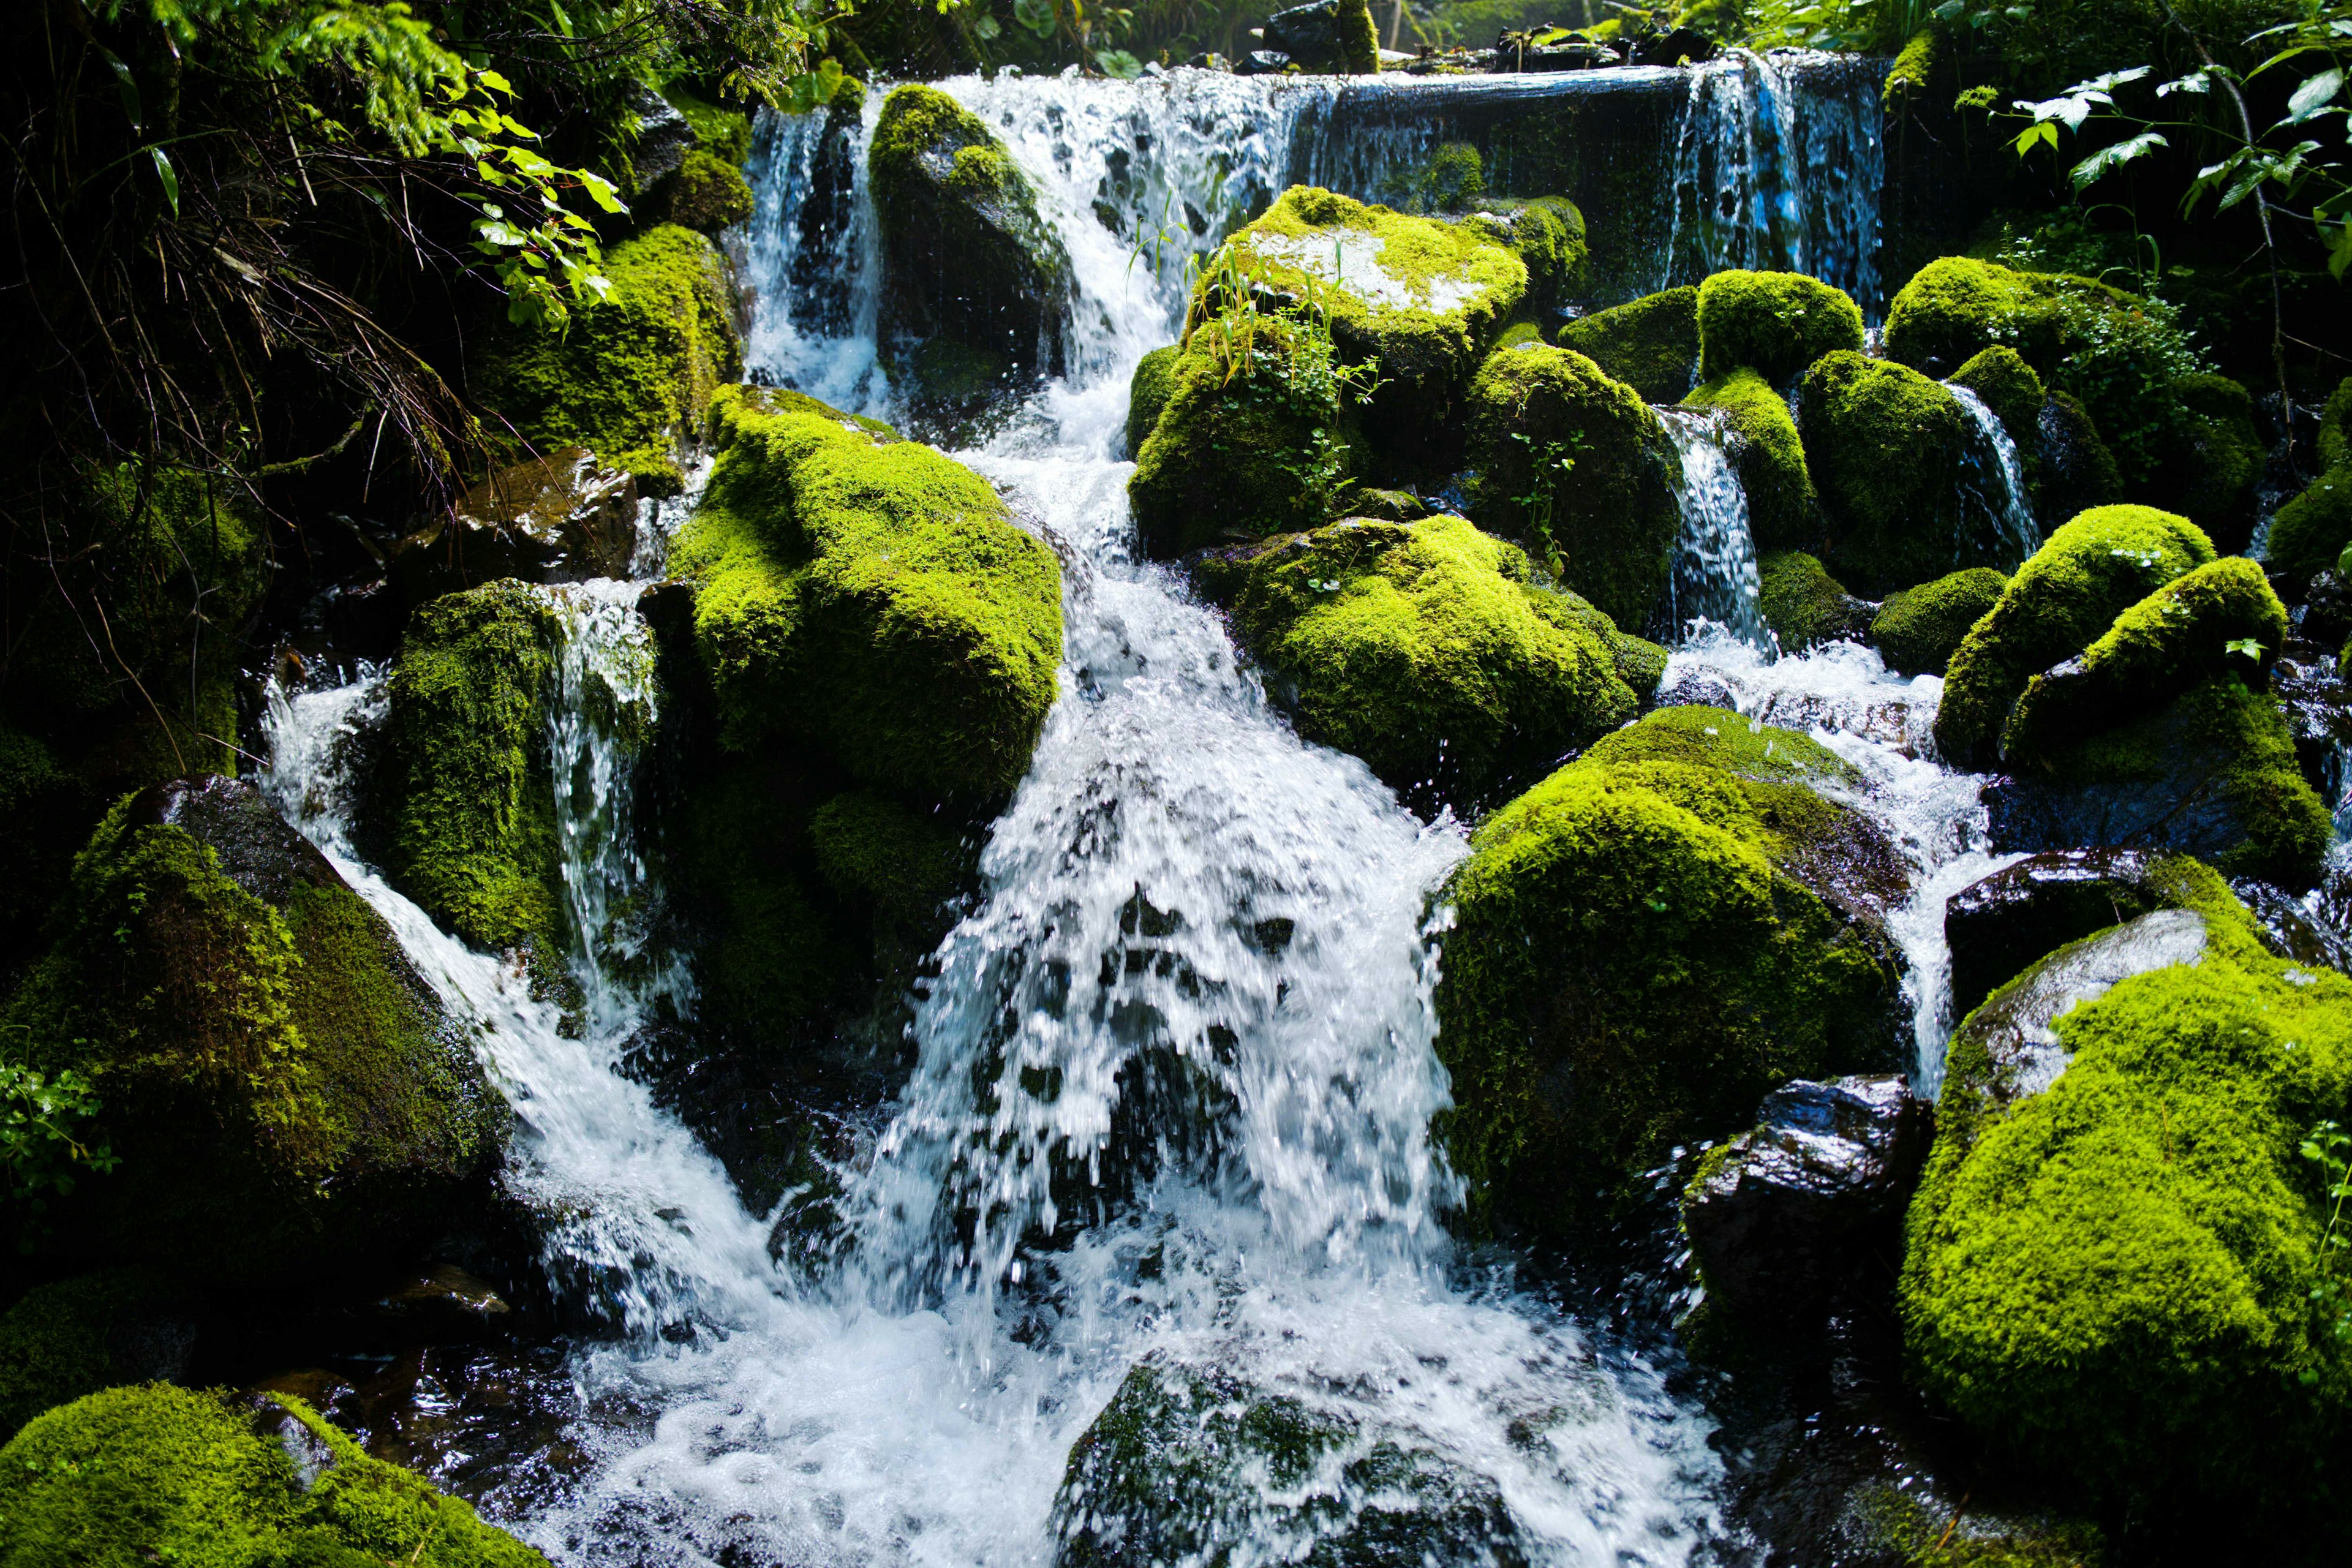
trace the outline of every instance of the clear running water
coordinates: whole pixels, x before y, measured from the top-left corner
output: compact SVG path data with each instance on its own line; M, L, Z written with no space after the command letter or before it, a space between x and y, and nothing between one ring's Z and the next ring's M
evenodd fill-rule
M1993 564L2005 573L2013 572L2042 545L2041 531L2032 511L2018 448L2006 427L1976 392L1965 386L1946 381L1945 386L1969 418L1977 437L1962 496L1971 514L1959 539L1960 548L1971 562Z
M269 790L382 914L466 1026L519 1115L513 1189L541 1215L555 1285L617 1331L574 1357L585 1479L517 1527L564 1563L1027 1563L1052 1560L1053 1501L1071 1445L1140 1358L1213 1367L1492 1479L1536 1563L1686 1563L1724 1538L1709 1424L1643 1359L1456 1253L1435 1220L1455 1186L1426 1134L1447 1088L1433 1051L1434 889L1465 848L1455 823L1418 821L1355 760L1300 742L1178 579L1132 557L1118 446L1133 360L1175 332L1183 256L1210 247L1295 166L1298 108L1331 88L1181 72L1138 85L1003 78L944 84L1003 135L1070 251L1078 281L1072 372L971 461L1064 548L1067 637L1061 692L1027 777L983 853L984 898L947 939L914 1031L919 1059L882 1133L841 1172L845 1243L832 1267L803 1275L772 1260L770 1216L744 1211L718 1163L616 1064L655 996L688 1000L682 975L646 971L637 933L653 888L627 831L634 763L657 702L634 583L552 589L564 644L548 731L588 1024L576 1039L499 959L467 951L356 858L350 832L362 737L383 711L384 679L271 698ZM1706 632L1677 655L1670 681L1714 680L1744 712L1824 732L1866 780L1858 796L1919 868L1920 888L1895 924L1913 963L1923 1074L1941 1062L1941 893L1990 868L1972 780L1942 773L1921 746L1934 682L1895 682L1857 648L1772 663L1748 640ZM890 411L874 355L874 226L861 171L876 105L863 116L763 122L746 266L756 292L752 372L856 408ZM1691 496L1690 608L1753 632L1754 550L1721 447L1679 421ZM1367 1500L1329 1476L1342 1523ZM1271 1537L1240 1542L1236 1563L1274 1552Z
M1717 416L1676 409L1659 410L1679 456L1677 495L1683 519L1670 587L1669 626L1680 637L1703 620L1727 629L1739 640L1760 650L1773 647L1762 616L1760 575L1745 490L1724 444L1726 437Z

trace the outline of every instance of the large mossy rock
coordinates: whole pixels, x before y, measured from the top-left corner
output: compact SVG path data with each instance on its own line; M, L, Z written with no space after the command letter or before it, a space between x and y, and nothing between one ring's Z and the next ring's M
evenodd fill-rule
M541 972L560 964L571 946L562 897L547 733L547 710L562 633L548 595L519 582L502 581L434 600L416 610L405 633L389 689L387 790L383 803L384 862L391 879L446 929L478 948L525 953Z
M1130 378L1130 398L1124 435L1126 458L1135 458L1156 426L1173 390L1174 370L1182 350L1174 344L1148 352L1139 360Z
M2255 489L2268 456L2254 420L2252 396L2242 384L2218 374L2201 374L2177 378L2169 390L2180 411L2177 439L2166 451L2152 480L2152 494L2168 507L2197 521L2222 553L2240 553L2250 544L2255 519Z
M1612 377L1632 386L1646 402L1670 405L1691 392L1699 359L1696 288L1684 287L1659 292L1570 321L1559 330L1558 345L1587 355Z
M1945 675L1952 657L1970 630L1998 602L2010 580L1990 568L1971 568L1892 595L1882 603L1870 625L1869 638L1891 668L1906 676Z
M1586 285L1591 259L1586 221L1580 209L1566 197L1486 198L1462 221L1486 230L1517 255L1528 269L1528 286L1521 306L1521 315L1553 311L1563 299L1572 297Z
M113 1385L177 1378L184 1373L195 1338L194 1325L178 1317L178 1296L165 1277L149 1270L128 1267L49 1282L33 1288L0 1316L0 1433L11 1436L40 1413Z
M1197 1370L1152 1359L1138 1363L1073 1447L1053 1511L1061 1568L1106 1568L1134 1563L1226 1563L1246 1552L1267 1552L1277 1561L1424 1568L1512 1568L1525 1562L1516 1526L1497 1483L1417 1443L1408 1432L1385 1430L1291 1393L1268 1391L1221 1372Z
M1796 424L1785 401L1759 371L1742 367L1715 377L1694 389L1683 400L1684 405L1717 414L1730 435L1729 454L1746 495L1753 544L1759 553L1801 547L1815 542L1821 531L1820 503Z
M2304 584L2318 573L2331 567L2352 541L2352 463L2327 470L2278 509L2272 521L2266 553L2267 563L2291 584Z
M887 365L922 405L951 418L969 416L996 393L1020 391L1065 369L1066 318L1073 289L1070 258L1037 211L1037 193L983 121L935 88L910 83L895 89L885 100L868 153L870 186L882 239L883 280L879 331Z
M1993 994L1953 1037L1929 1168L1912 1206L1899 1300L1908 1360L1921 1386L2011 1458L2070 1478L2099 1502L2172 1514L2184 1500L2288 1502L2341 1492L2338 1453L2352 1393L2352 1343L2335 1332L2336 1262L2321 1247L2330 1212L2318 1174L2296 1150L2315 1121L2341 1119L2352 1099L2352 980L2272 957L2242 907L2210 870L2174 860L2181 903L2063 949Z
M1834 641L1862 641L1866 637L1874 607L1868 601L1858 599L1830 574L1818 558L1800 552L1781 551L1765 554L1759 561L1759 614L1783 653L1801 653Z
M1356 428L1356 410L1327 375L1299 374L1297 354L1328 352L1329 345L1298 341L1312 330L1276 317L1256 327L1257 347L1232 366L1199 339L1157 373L1164 400L1153 426L1142 434L1128 490L1139 540L1148 554L1168 559L1209 546L1310 528L1328 521L1342 485L1364 465L1364 445Z
M497 1158L507 1115L465 1040L382 920L249 785L217 776L170 784L119 802L78 858L50 950L7 1006L6 1026L24 1041L25 1064L53 1078L68 1068L90 1083L98 1108L71 1135L119 1162L109 1174L81 1177L43 1247L92 1261L155 1263L252 1285L317 1268L373 1261L383 1246L415 1242L447 1224L450 1205Z
M1799 399L1802 446L1829 520L1825 560L1841 576L1864 593L1881 595L1971 566L2013 567L2020 546L2005 536L1983 502L1976 468L1981 458L1979 427L1948 388L1904 365L1842 350L1820 359L1805 375Z
M1697 289L1696 310L1702 375L1713 380L1742 368L1753 369L1773 384L1788 384L1825 354L1840 351L1860 353L1864 343L1860 308L1843 291L1807 274L1729 270L1710 275Z
M1402 523L1358 519L1202 559L1198 574L1230 612L1241 643L1293 700L1303 736L1361 756L1382 779L1416 800L1450 800L1462 811L1539 776L1561 757L1629 721L1654 689L1664 665L1664 650L1622 634L1605 616L1577 596L1537 584L1524 552L1452 516Z
M1439 1053L1451 1074L1455 1107L1441 1114L1441 1134L1483 1222L1555 1233L1622 1211L1671 1148L1748 1126L1762 1094L1786 1081L1892 1067L1900 1031L1896 959L1875 910L1904 886L1900 859L1865 818L1820 795L1816 784L1853 780L1850 768L1813 741L1716 708L1664 709L1611 736L1485 821L1444 893L1455 911L1436 995Z
M1395 463L1444 462L1458 401L1481 359L1528 291L1528 268L1488 223L1451 223L1365 205L1319 187L1296 186L1234 237L1234 255L1261 288L1297 304L1318 299L1328 310L1329 329L1342 358L1351 363L1377 360L1381 382L1363 415L1365 426L1380 451Z
M1622 626L1644 626L1665 593L1681 522L1673 445L1658 417L1635 392L1574 351L1529 343L1489 355L1470 389L1468 460L1475 476L1471 499L1473 517L1488 531L1520 540L1566 584Z
M1983 769L1998 764L2000 738L2014 702L2032 677L2081 651L2105 631L2117 615L2174 579L2215 558L2210 541L2188 519L2146 507L2121 505L2086 510L2059 529L2016 574L1995 605L1972 628L1953 655L1934 731L1941 752L1954 765Z
M267 1395L249 1405L224 1394L159 1384L110 1389L40 1415L0 1450L0 1562L45 1568L140 1568L161 1562L214 1568L350 1568L391 1563L408 1568L546 1568L543 1556L411 1472L367 1456L358 1443L291 1396Z
M685 487L677 452L698 432L715 388L732 378L741 364L725 258L709 237L677 225L659 225L614 247L606 254L604 270L614 285L604 300L580 311L565 329L509 329L485 357L471 389L540 451L583 446L634 477L642 494L673 497Z
M2031 462L2039 450L2041 413L2048 395L2039 375L2012 348L1998 344L1974 355L1948 379L1951 384L1974 393L1999 420L2024 461Z
M1050 547L1018 527L994 489L978 474L923 444L898 440L799 395L730 387L719 398L714 417L716 460L702 506L674 541L673 570L695 584L694 636L716 694L720 731L730 748L749 751L772 733L788 733L821 747L855 778L886 789L980 800L1003 797L1022 777L1055 693L1062 637L1060 567Z

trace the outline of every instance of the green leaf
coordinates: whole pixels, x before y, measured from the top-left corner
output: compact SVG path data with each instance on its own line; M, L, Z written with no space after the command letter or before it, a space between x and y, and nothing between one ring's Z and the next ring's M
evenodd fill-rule
M179 216L180 206L179 183L173 163L162 146L148 148L158 179L174 218Z
M2311 118L2323 110L2344 87L2345 73L2340 68L2324 70L2306 78L2290 97L2288 123L2297 123Z
M127 64L110 51L100 47L100 52L116 79L122 107L133 132L138 133L143 130L143 118L141 94L135 78Z
M2153 132L2147 132L2097 151L2076 164L2070 175L2074 188L2080 191L2112 171L2168 143L2164 136Z
M2228 640L2224 645L2224 654L2241 654L2258 664L2264 651L2264 646L2253 637Z

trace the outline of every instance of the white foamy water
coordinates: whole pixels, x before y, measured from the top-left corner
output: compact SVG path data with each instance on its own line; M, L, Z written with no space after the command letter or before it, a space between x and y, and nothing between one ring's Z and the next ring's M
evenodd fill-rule
M1772 646L1762 616L1760 574L1745 489L1724 445L1726 437L1717 417L1678 409L1660 409L1659 413L1678 452L1677 497L1682 518L1670 584L1669 625L1679 635L1703 620L1726 628L1742 641L1760 650Z

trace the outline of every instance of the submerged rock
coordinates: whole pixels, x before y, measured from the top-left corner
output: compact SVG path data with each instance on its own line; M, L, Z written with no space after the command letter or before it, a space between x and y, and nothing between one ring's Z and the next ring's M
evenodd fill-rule
M1942 675L1969 630L1996 605L2010 581L1998 571L1979 566L1890 595L1879 606L1869 626L1869 641L1880 651L1889 668L1907 676Z
M1383 780L1423 804L1451 800L1461 810L1540 775L1565 755L1629 721L1655 688L1665 661L1664 650L1619 632L1612 621L1576 595L1538 585L1524 552L1454 516L1408 522L1359 519L1203 558L1197 570L1202 584L1230 610L1241 644L1269 670L1297 712L1302 735L1362 757Z
M397 542L390 563L410 605L506 578L545 584L627 575L637 540L637 490L632 474L607 467L585 447L567 447L496 472L464 494L451 512Z
M2107 848L2051 851L2034 855L1979 880L1947 900L1943 924L1951 957L1952 1016L1962 1019L2000 986L2055 950L2101 930L2179 903L2184 893L2173 858L2142 851Z
M1451 1073L1456 1105L1439 1118L1450 1158L1473 1185L1472 1208L1484 1220L1556 1233L1621 1212L1674 1144L1724 1135L1744 1124L1765 1092L1786 1081L1891 1066L1898 1040L1896 961L1877 910L1906 884L1900 858L1866 818L1817 793L1817 784L1853 780L1849 767L1811 740L1715 708L1664 709L1611 736L1482 823L1444 894L1456 912L1436 997L1439 1054Z
M1057 1568L1108 1568L1114 1564L1230 1561L1247 1549L1316 1564L1412 1564L1415 1568L1516 1568L1527 1561L1499 1485L1398 1433L1366 1427L1350 1415L1313 1405L1298 1396L1260 1389L1227 1374L1147 1360L1132 1368L1109 1404L1073 1447L1054 1510Z
M1673 448L1663 424L1636 394L1579 353L1536 344L1502 351L1488 357L1469 392L1469 462L1475 472L1472 514L1486 530L1519 540L1565 584L1622 626L1644 626L1665 593L1681 519L1673 481Z
M61 1222L40 1244L55 1253L102 1262L164 1263L194 1274L251 1282L367 1261L447 1224L449 1208L498 1158L507 1114L466 1042L381 919L248 784L214 777L177 782L120 802L80 856L55 944L8 1005L5 1022L26 1041L26 1065L53 1077L70 1068L91 1085L97 1105L68 1135L110 1152L115 1169L74 1182Z
M1074 286L1069 258L1058 237L1038 215L1035 191L986 125L944 93L919 83L897 87L885 100L868 153L871 189L882 241L883 280L878 334L895 381L903 382L928 416L950 423L970 418L1000 395L1017 395L1066 369L1066 331Z
M1681 1198L1681 1216L1707 1298L1743 1322L1799 1322L1822 1310L1878 1245L1895 1241L1899 1216L1927 1155L1933 1115L1899 1076L1843 1078L1825 1084L1799 1079L1764 1097L1756 1127L1706 1153Z
M415 1475L373 1458L291 1395L269 1394L252 1402L158 1384L98 1393L35 1419L0 1451L0 1558L25 1563L131 1563L145 1561L344 1565L391 1563L415 1568L546 1568L541 1553L480 1520L466 1501L444 1495Z
M1907 1355L1924 1391L2020 1461L2073 1479L2095 1500L2165 1515L2224 1500L2293 1504L2326 1496L2334 1479L2310 1458L2342 1439L2352 1402L2352 1350L2311 1294L2333 1271L2322 1250L2330 1202L2296 1149L2314 1120L2352 1095L2352 980L2272 957L2242 907L2210 872L2182 860L2187 908L2158 910L2058 952L1994 994L1952 1038L1936 1146L1911 1212L1900 1300Z
M579 311L566 329L510 328L478 363L472 390L541 451L580 447L634 477L640 493L658 497L677 496L685 486L677 451L698 436L716 387L736 375L741 361L725 258L708 237L672 224L648 229L605 252L604 270L614 285L604 300Z
M1632 386L1646 403L1671 405L1691 393L1699 363L1696 287L1683 287L1656 293L1570 321L1558 331L1558 346L1585 354L1611 376Z
M1696 321L1700 342L1700 374L1712 380L1743 368L1754 370L1769 382L1787 385L1824 355L1840 351L1858 353L1864 347L1861 310L1842 290L1803 273L1727 270L1713 273L1697 289Z

